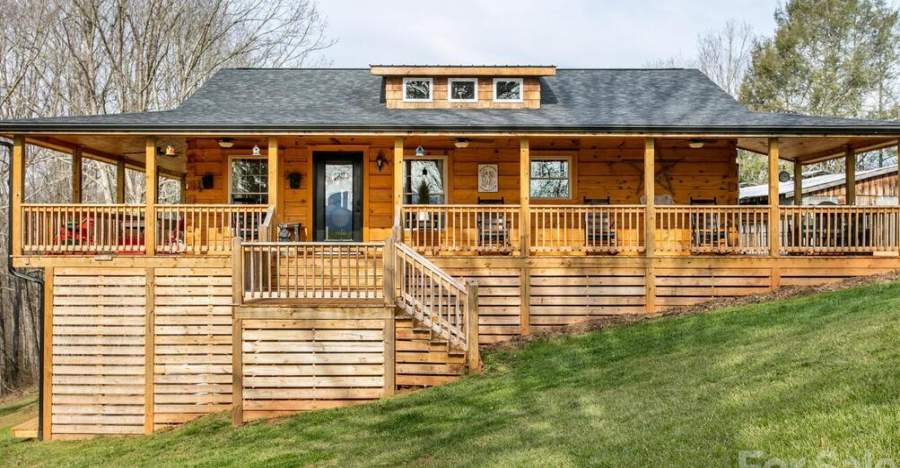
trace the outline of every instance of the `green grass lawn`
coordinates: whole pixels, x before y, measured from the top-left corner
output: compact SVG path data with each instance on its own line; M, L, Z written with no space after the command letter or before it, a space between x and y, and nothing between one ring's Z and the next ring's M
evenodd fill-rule
M740 451L763 451L766 458L751 458L748 463L762 466L771 456L786 460L806 459L808 467L820 454L841 467L845 460L890 457L900 466L900 284L880 284L860 288L685 317L658 319L574 337L539 340L514 351L487 353L485 375L464 378L460 382L353 408L317 412L233 429L228 414L213 415L176 430L147 437L111 438L82 442L39 443L9 439L8 430L0 429L0 466L165 467L423 466L428 467L487 466L738 466Z

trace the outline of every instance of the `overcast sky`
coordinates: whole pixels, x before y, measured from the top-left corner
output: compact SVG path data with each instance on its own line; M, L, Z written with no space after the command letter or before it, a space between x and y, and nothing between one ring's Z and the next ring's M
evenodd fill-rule
M325 53L335 67L365 67L371 64L389 63L468 64L551 64L563 67L641 67L651 61L679 55L692 57L698 34L719 27L731 18L750 23L757 33L770 34L774 29L773 14L779 0L440 0L319 0L319 6L328 19L328 33L339 42Z

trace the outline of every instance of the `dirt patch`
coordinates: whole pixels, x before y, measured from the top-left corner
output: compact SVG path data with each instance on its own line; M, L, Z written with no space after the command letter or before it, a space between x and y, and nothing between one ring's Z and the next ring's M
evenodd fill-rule
M677 307L667 309L655 314L625 315L606 316L556 328L550 331L534 333L498 343L482 346L482 350L495 350L514 349L525 343L544 338L558 336L578 335L611 327L633 323L654 318L698 314L728 307L742 306L793 298L875 284L900 281L900 271L890 273L850 278L837 282L818 285L782 287L770 292L739 297L723 298L715 299L691 306Z

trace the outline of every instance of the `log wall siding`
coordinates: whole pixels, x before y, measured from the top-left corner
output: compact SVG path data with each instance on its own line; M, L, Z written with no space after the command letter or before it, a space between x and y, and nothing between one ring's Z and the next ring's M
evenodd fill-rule
M433 77L432 102L403 102L403 77L397 76L385 77L385 95L386 107L394 109L438 109L461 108L498 109L539 109L541 104L540 90L540 79L536 77L523 77L523 102L494 102L493 97L493 77L478 77L478 102L449 102L448 97L448 77ZM467 76L462 76L459 78L474 78Z
M295 171L302 175L299 189L292 189L286 181L282 182L276 219L278 223L302 223L305 231L304 240L311 240L312 228L313 168L311 154L316 151L363 151L367 156L364 166L364 239L380 241L389 236L393 220L392 188L393 184L392 165L386 163L379 172L375 162L380 153L387 161L392 157L393 139L367 139L347 138L342 140L322 138L279 138L279 154L282 170L282 178ZM229 149L220 148L216 139L192 139L188 141L187 158L187 203L228 203L229 157L250 157L254 143L263 148L266 143L262 141L236 141L234 147ZM202 189L200 183L204 174L212 174L214 185L212 189Z
M388 237L393 223L393 140L389 138L327 138L317 137L279 138L279 151L284 178L290 172L300 172L302 176L300 189L292 189L284 182L277 222L303 223L307 233L311 233L312 203L312 151L366 151L367 157L364 172L364 240L381 241ZM585 199L609 198L612 204L640 204L642 185L644 139L560 139L536 138L531 141L531 157L563 156L572 158L572 197L561 200L531 199L532 205L548 204L580 204ZM426 150L425 158L444 157L447 165L447 204L476 204L479 197L492 199L503 198L506 205L520 202L519 139L499 138L486 142L474 141L465 149L455 148L453 138L411 138L404 141L405 159L415 159L415 148L421 144ZM690 149L685 139L658 139L657 144L656 195L672 195L675 204L689 205L692 199L716 199L719 205L736 205L738 196L735 140L709 140L702 149ZM265 141L236 141L233 148L221 149L215 139L190 139L187 152L187 203L228 203L228 160L230 156L249 156L254 143L265 148ZM495 193L477 193L477 164L496 163L499 170L499 191ZM213 174L213 189L200 189L200 179L205 174ZM380 154L386 161L380 172L375 162Z

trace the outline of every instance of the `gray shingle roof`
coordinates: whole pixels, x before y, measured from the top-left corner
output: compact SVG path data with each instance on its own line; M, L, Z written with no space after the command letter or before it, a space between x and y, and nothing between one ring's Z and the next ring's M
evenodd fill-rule
M749 112L699 71L691 69L559 69L556 76L541 78L541 109L386 109L383 96L383 78L372 74L368 69L222 69L178 109L172 111L98 116L62 117L0 122L0 131L75 131L79 130L188 131L234 132L251 130L312 131L316 130L421 131L434 130L472 132L486 131L629 132L654 131L660 132L755 133L785 134L798 132L827 133L850 130L858 134L900 135L900 123Z

